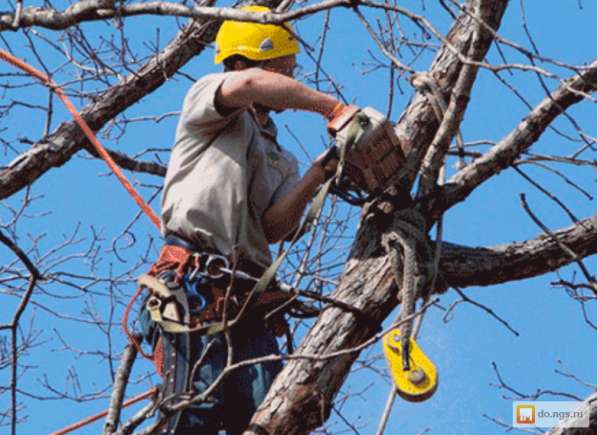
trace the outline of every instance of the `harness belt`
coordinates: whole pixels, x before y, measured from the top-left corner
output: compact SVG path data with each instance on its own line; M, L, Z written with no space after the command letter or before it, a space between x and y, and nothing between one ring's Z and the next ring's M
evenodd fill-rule
M181 333L200 332L211 334L222 331L225 319L231 327L243 317L255 317L290 301L294 295L279 289L274 280L268 286L267 290L254 295L251 294L254 286L259 280L253 273L262 273L264 269L248 261L239 261L240 266L231 268L228 257L216 253L187 249L193 245L180 237L170 235L166 240L167 244L163 247L158 260L148 273L138 278L139 286L147 289L150 294L145 303L145 309L149 312L151 320L159 324L162 330L171 333ZM274 332L280 332L280 327L274 328Z
M233 263L232 259L228 256L221 255L214 250L203 243L191 243L184 238L174 233L169 233L165 238L166 245L171 246L175 246L183 248L192 253L200 253L224 257L229 264ZM237 271L241 271L258 278L264 272L265 268L251 261L241 257L237 260L236 265Z

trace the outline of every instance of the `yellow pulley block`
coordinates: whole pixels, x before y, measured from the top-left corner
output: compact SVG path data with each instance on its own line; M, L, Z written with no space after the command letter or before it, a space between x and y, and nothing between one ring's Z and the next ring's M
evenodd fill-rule
M426 400L432 396L437 389L438 381L438 374L435 366L423 352L412 337L409 340L410 342L408 355L409 367L405 369L402 358L403 350L401 340L400 329L393 329L384 336L383 341L383 349L397 392L403 399L413 402L418 402Z

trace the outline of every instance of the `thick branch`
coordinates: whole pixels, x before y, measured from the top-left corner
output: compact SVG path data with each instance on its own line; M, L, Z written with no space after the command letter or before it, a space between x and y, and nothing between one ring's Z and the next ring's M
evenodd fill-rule
M160 86L180 68L194 56L202 51L208 42L213 40L218 27L216 22L207 22L188 25L161 53L154 57L138 71L107 90L80 113L91 128L97 131L106 123L120 113ZM34 182L49 169L63 165L77 152L87 145L87 140L75 122L65 122L47 137L35 144L26 152L17 157L8 167L0 171L0 198L5 198Z
M438 195L430 199L426 208L436 217L458 202L463 201L471 192L485 181L511 165L520 157L521 153L535 143L555 118L561 114L572 105L583 100L584 94L593 92L597 90L597 61L594 61L586 71L568 80L561 86L547 97L506 137L493 147L487 153L459 172L447 182Z
M479 68L476 64L465 64L461 70L452 91L449 104L442 118L436 134L422 162L420 173L420 190L419 194L424 195L431 191L436 184L439 172L451 142L458 130L469 102L469 96ZM473 60L482 60L487 50L487 46L481 40L483 33L478 21L472 24L477 27L466 58ZM478 19L484 22L489 18L485 16L489 10L481 3L473 13L478 14ZM427 98L434 98L432 92Z
M560 243L564 244L575 253L578 257L583 258L597 253L597 214L570 227L553 232L553 235L541 235L534 239L522 242L518 242L487 248L481 247L477 248L460 246L446 243L442 246L442 256L440 264L440 269L443 277L449 286L467 287L472 286L485 286L533 277L555 270L565 265L573 263L575 259L561 248Z
M486 25L478 27L476 19L466 12L462 14L445 39L450 48L444 44L427 73L437 86L443 97L450 104L449 116L439 138L441 143L450 139L461 121L468 102L468 94L478 71L479 65L476 61L483 59L493 41L493 32L488 31L486 26L497 29L508 1L504 0L494 0L486 2L469 2L468 10L471 4L480 4L480 15ZM410 170L409 180L411 185L417 175L418 169L429 147L438 131L439 123L427 96L419 92L413 98L396 125L396 133L402 142ZM468 51L474 58L467 63L465 73L460 75L464 67L460 57L467 58ZM455 87L460 76L460 86ZM471 47L475 38L475 46Z
M119 423L125 391L128 383L133 364L137 355L137 349L130 341L125 348L122 355L120 365L116 374L109 408L104 425L103 435L111 435L116 429ZM141 337L135 337L136 341Z

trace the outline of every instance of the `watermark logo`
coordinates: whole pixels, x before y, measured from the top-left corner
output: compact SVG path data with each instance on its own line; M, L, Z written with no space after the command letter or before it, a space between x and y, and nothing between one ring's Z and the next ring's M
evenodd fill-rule
M550 428L563 423L568 427L589 427L589 417L590 411L588 406L582 402L576 401L535 401L531 402L513 402L513 427L539 427Z
M530 404L520 404L516 406L516 411L515 413L516 423L520 425L534 425L536 422L536 409L534 405Z

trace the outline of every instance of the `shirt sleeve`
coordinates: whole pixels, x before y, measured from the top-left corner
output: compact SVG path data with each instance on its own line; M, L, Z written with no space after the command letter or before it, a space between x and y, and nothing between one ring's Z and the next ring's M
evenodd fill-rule
M224 126L228 121L244 109L242 107L223 116L216 108L215 99L217 92L230 73L218 73L205 76L194 84L185 97L181 118L183 123L207 131L215 130Z
M283 180L279 187L275 191L272 198L272 203L276 203L287 195L293 190L300 180L300 176L298 167L298 163L295 157L286 152L285 154L289 161L290 170L287 176Z

